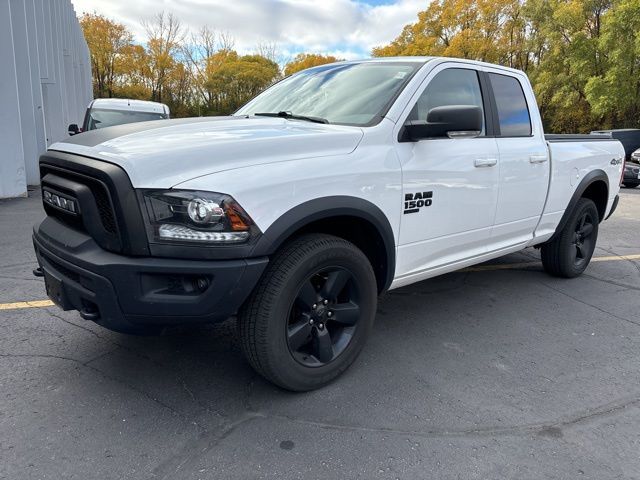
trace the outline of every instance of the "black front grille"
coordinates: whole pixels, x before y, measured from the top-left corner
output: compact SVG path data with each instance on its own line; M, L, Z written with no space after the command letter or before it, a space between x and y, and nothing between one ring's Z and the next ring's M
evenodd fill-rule
M107 190L101 185L93 191L94 196L102 224L106 231L113 234L117 233L118 230L112 204Z
M73 228L86 232L103 248L110 251L131 255L148 255L149 251L144 224L135 191L125 171L117 165L102 161L71 154L53 151L49 151L40 158L40 171L43 188L61 193L77 200L78 212L74 215L43 202L48 215Z
M81 173L45 164L41 165L42 187L45 189L59 192L75 198L79 206L79 215L73 215L60 209L54 208L44 202L45 209L48 215L52 216L72 227L94 234L97 230L92 224L96 219L90 217L95 210L100 222L100 226L108 236L118 237L118 227L112 202L106 185L101 181ZM84 186L86 195L79 195Z

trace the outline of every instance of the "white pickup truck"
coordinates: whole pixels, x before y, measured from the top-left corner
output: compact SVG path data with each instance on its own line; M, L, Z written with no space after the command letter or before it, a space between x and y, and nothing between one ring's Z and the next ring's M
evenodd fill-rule
M48 217L34 227L34 245L49 296L64 310L78 310L82 317L121 332L144 333L170 326L221 321L236 315L242 348L250 364L267 379L288 390L303 391L321 387L347 369L361 351L374 322L378 294L529 247L540 247L544 267L552 276L575 277L585 271L594 250L600 223L613 213L617 203L624 153L621 143L600 135L545 136L531 85L523 72L488 64L445 58L421 57L344 62L312 68L282 80L229 117L137 123L88 132L52 146L40 160L43 202Z

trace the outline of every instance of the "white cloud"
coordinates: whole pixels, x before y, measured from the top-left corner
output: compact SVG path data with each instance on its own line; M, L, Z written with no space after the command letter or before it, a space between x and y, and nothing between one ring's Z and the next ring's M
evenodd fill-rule
M399 34L405 24L416 21L418 12L427 8L428 0L398 0L393 3L373 6L357 0L72 0L78 13L96 11L127 25L141 42L145 41L144 30L140 22L162 11L173 13L193 32L205 25L218 32L228 32L234 39L237 50L244 52L253 51L258 43L277 42L284 55L305 51L333 54L347 59L368 56L372 47L388 43Z

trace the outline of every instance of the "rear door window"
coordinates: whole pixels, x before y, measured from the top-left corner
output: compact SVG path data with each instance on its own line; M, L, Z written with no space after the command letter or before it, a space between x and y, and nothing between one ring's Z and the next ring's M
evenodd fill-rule
M499 122L501 136L511 137L528 136L532 134L531 120L529 111L523 89L517 78L505 75L489 73L489 77L494 94L497 107Z

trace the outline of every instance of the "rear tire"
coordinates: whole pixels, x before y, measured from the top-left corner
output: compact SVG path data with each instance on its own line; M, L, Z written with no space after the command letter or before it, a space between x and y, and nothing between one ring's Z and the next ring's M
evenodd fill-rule
M599 217L597 207L592 200L581 197L563 228L555 238L550 242L543 244L541 248L541 255L543 266L546 272L554 276L568 278L573 278L582 274L589 264L594 251L598 235Z
M639 186L640 184L634 183L636 184L627 183L623 183L623 186L626 188L635 188Z
M319 388L336 378L350 366L361 351L373 325L377 304L377 288L375 275L368 259L359 249L349 242L337 237L321 234L310 234L299 237L283 247L273 258L259 283L241 309L238 316L238 330L243 353L253 368L266 379L283 388L294 391L306 391Z

